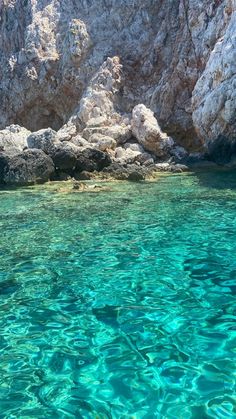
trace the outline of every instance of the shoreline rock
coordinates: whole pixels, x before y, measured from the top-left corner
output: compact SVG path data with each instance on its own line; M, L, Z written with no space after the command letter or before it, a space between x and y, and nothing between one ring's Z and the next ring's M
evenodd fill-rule
M52 159L48 156L41 150L35 149L26 150L18 154L10 155L0 153L0 172L1 176L0 183L8 185L14 185L18 186L29 185L37 183L44 183L50 180L55 171L55 168Z
M184 147L189 152L205 152L208 145L211 153L211 144L222 141L235 143L236 82L235 57L236 23L236 9L235 0L170 1L156 2L152 0L114 1L69 0L65 2L37 0L31 1L3 0L0 9L1 32L0 36L1 104L0 127L10 139L12 152L17 152L12 135L6 127L12 124L22 126L32 134L48 127L57 132L56 137L59 142L69 142L81 135L85 147L97 148L104 152L109 149L113 150L135 139L148 152L161 159L166 159L173 149L172 138L176 146ZM26 139L21 128L22 145Z
M94 132L88 140L74 130L70 130L71 136L69 140L65 140L65 130L63 136L50 128L40 130L32 133L21 127L13 125L0 132L0 184L13 185L23 185L46 182L50 180L65 180L73 178L79 180L86 180L98 177L121 180L140 181L154 177L156 173L163 172L180 173L198 167L212 167L218 163L225 163L230 167L234 167L235 163L228 151L226 160L222 160L222 147L226 147L225 141L214 144L213 152L197 153L189 153L182 147L176 145L174 141L161 131L157 121L152 112L143 105L138 105L134 109L130 123L132 137L127 137L125 143L119 144L114 138ZM119 125L115 125L117 134ZM123 133L123 124L120 129Z

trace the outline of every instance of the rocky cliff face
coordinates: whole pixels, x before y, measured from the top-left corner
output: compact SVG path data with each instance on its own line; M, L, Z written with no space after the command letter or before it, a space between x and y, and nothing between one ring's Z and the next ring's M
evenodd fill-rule
M59 138L69 141L80 134L86 141L94 142L96 136L105 136L121 144L129 140L132 135L131 116L134 107L141 103L153 111L162 130L190 151L196 151L209 142L217 142L219 138L232 141L235 137L236 113L236 4L235 0L53 0L0 0L0 85L1 99L0 128L4 129L7 125L18 124L33 132L48 127L59 131Z

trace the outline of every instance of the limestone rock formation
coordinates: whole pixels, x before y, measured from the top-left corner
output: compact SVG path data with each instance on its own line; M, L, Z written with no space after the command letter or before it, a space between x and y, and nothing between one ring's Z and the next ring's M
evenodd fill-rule
M225 6L224 11L225 16L231 17L224 33L222 37L219 38L215 44L205 68L201 76L197 82L193 91L192 101L193 103L193 121L200 137L208 141L212 141L223 135L227 138L231 138L235 137L236 125L236 11L234 1L230 6L230 2L225 2L228 7Z
M93 134L90 138L90 143L93 144L94 147L97 148L102 151L111 150L113 150L116 146L117 144L115 140L111 137L103 135L98 133L99 134Z
M55 0L1 0L0 5L0 99L0 147L4 135L4 147L10 142L12 149L24 150L25 142L24 135L51 128L60 142L76 141L79 147L96 146L101 150L108 148L123 147L125 143L138 141L147 151L151 151L159 157L164 158L161 145L171 137L175 143L174 147L183 146L190 152L205 152L208 144L232 143L235 137L236 79L235 63L236 0L125 0L69 0L62 2ZM11 130L4 128L15 124L31 132L24 134L19 127L17 147ZM141 103L146 107L146 121L143 125L136 115ZM230 155L231 146L226 149ZM131 117L133 110L133 117L131 130ZM163 132L168 133L164 139Z
M136 106L133 110L132 115L131 125L133 134L137 139L139 143L143 146L145 150L152 152L158 157L162 158L167 156L169 151L174 146L174 141L164 133L162 132L154 115L152 111L141 104Z
M12 154L16 154L23 150L27 145L27 139L30 133L31 132L24 128L17 125L12 125L7 127L5 127L7 128L1 131L0 132L0 151L3 151Z
M43 129L36 132L32 133L27 137L27 141L26 141L28 148L32 149L39 149L48 154L52 153L53 150L56 145L61 143L57 140L56 136L56 132L54 131L50 128L46 129Z

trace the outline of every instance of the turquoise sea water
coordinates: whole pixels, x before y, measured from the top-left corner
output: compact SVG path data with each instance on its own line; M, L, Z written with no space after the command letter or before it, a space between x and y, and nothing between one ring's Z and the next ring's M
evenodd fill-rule
M53 186L0 191L0 419L27 418L128 418L133 419L152 418L175 419L236 418L236 173L228 172L206 173L163 176L155 183L112 183L109 190L96 193L58 193Z

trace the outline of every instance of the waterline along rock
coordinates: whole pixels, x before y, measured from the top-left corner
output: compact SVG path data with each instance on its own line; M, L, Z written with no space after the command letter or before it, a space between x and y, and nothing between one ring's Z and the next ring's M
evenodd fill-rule
M55 0L2 0L0 4L0 96L0 142L1 152L22 152L25 147L32 148L37 141L42 152L49 153L45 140L52 144L52 136L46 134L45 139L35 139L34 133L49 128L56 133L55 142L72 142L82 150L87 147L109 153L111 160L116 161L116 148L123 147L127 143L143 145L143 153L152 153L151 157L160 162L176 155L171 149L183 148L189 153L210 153L210 158L219 162L225 160L218 157L226 150L229 161L234 150L236 121L236 71L235 67L236 49L236 0L98 0L94 2L87 0L69 0L62 2Z

